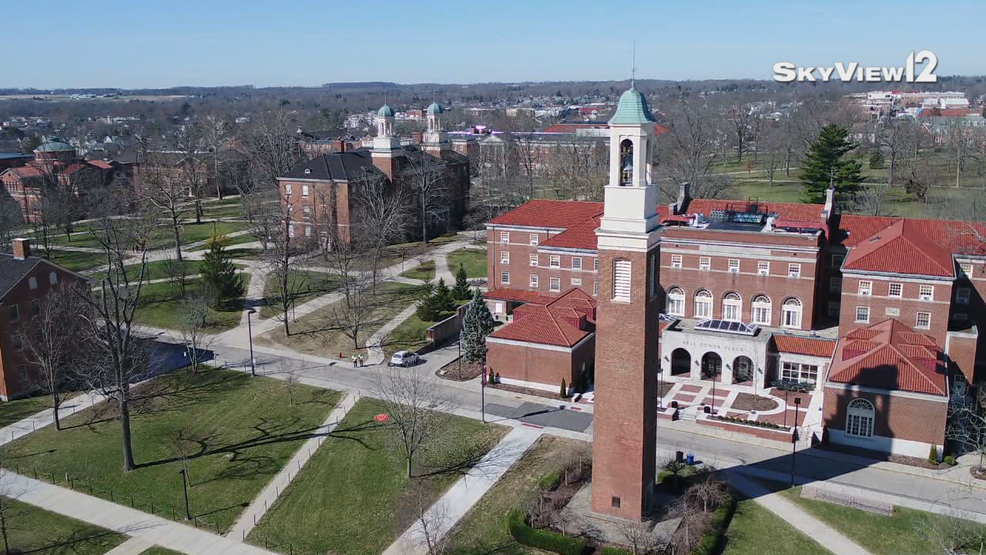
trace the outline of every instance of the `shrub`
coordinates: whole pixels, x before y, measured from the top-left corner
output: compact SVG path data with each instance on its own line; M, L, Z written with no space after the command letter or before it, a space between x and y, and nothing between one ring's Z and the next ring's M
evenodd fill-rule
M947 465L951 466L955 466L957 463L955 458L954 455L948 455L944 457L944 461Z
M553 471L546 474L539 480L538 485L539 489L544 490L552 490L558 485L560 481L561 475L559 471Z
M730 495L728 499L714 511L708 527L703 534L696 546L691 550L690 555L712 555L717 553L735 510L736 506L736 500Z
M567 391L568 393L566 382L564 378L562 378L560 388L560 394L561 398L567 398L568 396Z
M717 420L737 424L763 428L772 429L778 429L782 430L786 427L767 421L753 421L742 418L714 415L709 417L709 419Z
M564 555L581 555L586 551L587 547L585 540L571 537L550 530L533 528L525 522L523 513L516 509L512 509L507 516L508 529L514 540L523 545Z
M631 552L614 546L605 546L600 551L601 555L631 555Z
M934 464L938 464L938 449L937 445L931 445L928 458L929 463Z

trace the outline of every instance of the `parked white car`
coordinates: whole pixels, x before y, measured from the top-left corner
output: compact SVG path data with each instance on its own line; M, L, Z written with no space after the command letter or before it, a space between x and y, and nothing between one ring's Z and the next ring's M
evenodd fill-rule
M407 351L398 351L393 354L389 362L388 366L396 366L407 367L416 365L420 363L420 357L415 353Z

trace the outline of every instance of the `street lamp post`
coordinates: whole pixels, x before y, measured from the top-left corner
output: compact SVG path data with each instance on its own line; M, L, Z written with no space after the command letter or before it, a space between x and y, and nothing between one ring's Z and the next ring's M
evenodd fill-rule
M253 348L252 337L252 329L251 316L256 313L256 309L251 308L247 310L248 320L248 325L249 347L250 355L251 371L251 375L254 376L256 375L255 370L255 360Z
M178 471L182 478L183 490L184 494L185 516L185 520L191 520L189 505L188 491L187 486L187 477L184 468L183 468Z
M796 410L794 426L794 432L792 435L792 447L791 470L791 487L794 487L795 483L795 469L796 447L798 436L798 409L801 403L801 397L795 397L795 408Z
M481 404L482 422L485 423L485 391L487 376L487 369L484 364L482 369L481 386Z

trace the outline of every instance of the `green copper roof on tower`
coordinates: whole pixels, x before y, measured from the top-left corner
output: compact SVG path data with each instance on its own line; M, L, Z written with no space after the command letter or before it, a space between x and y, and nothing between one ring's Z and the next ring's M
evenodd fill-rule
M609 124L628 124L633 125L638 124L656 123L649 110L645 96L632 86L621 95L616 112L613 117L609 120Z
M427 111L427 115L439 115L444 112L443 108L435 101L428 106Z
M384 104L378 111L377 115L381 117L394 117L395 113L393 109L388 105Z

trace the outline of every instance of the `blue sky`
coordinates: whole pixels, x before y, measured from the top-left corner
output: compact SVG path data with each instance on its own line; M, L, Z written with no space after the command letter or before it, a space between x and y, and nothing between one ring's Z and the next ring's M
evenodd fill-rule
M932 49L939 57L938 75L985 73L981 0L912 1L908 0L649 0L535 0L397 1L187 0L45 0L3 3L5 68L0 79L1 87L163 87L185 85L314 85L336 81L369 81L468 83L490 81L623 79L629 75L631 44L636 38L638 77L675 79L771 77L773 63L784 60L803 65L830 65L837 61L857 61L865 65L901 65L910 50Z

